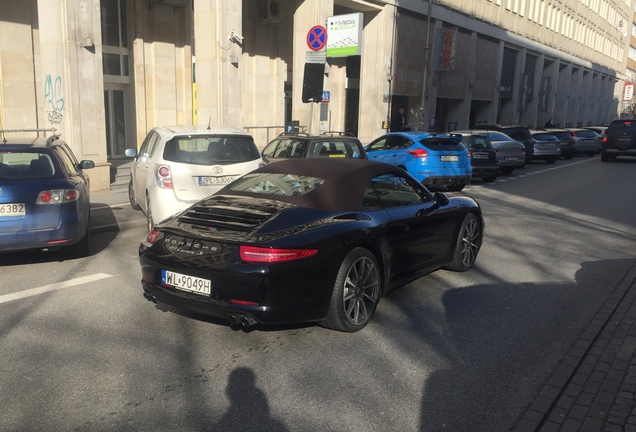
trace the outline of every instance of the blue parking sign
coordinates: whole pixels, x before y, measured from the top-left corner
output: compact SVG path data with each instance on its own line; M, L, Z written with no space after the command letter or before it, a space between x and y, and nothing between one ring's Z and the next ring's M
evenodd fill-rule
M322 102L330 102L330 91L323 91L322 94Z

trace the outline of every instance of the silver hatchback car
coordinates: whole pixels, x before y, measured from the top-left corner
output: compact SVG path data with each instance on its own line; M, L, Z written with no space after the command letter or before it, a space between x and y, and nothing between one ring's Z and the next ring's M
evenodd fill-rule
M561 143L558 137L545 130L531 130L532 137L536 140L534 151L533 160L543 160L547 163L551 164L556 162L561 155L561 148L560 150Z
M251 135L242 129L226 127L186 126L170 126L168 127L155 127L148 133L139 150L132 148L126 150L126 156L134 158L129 185L129 199L132 207L145 213L149 231L158 222L189 207L200 200L214 193L227 184L247 173L264 165L259 151Z

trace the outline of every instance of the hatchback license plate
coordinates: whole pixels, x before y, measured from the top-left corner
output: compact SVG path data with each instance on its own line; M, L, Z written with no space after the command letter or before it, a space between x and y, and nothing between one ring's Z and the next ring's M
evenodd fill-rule
M9 203L7 204L0 204L0 217L22 216L26 216L26 208L24 203Z
M444 162L457 162L459 159L459 157L455 155L442 155L441 157L441 161Z
M223 176L219 177L207 176L200 176L198 180L198 184L203 186L206 185L211 185L228 184L238 178L238 176Z
M504 161L516 161L517 159L517 157L506 157L505 156Z
M488 159L488 154L473 154L473 159Z
M162 270L162 284L168 285L180 290L186 291L202 295L211 295L211 282L212 281L196 277L181 274L165 270Z

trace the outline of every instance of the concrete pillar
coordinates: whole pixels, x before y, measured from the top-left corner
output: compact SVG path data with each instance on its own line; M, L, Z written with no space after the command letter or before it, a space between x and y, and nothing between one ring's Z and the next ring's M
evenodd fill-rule
M196 47L197 112L198 123L206 126L209 122L214 125L240 127L244 125L242 114L242 42L238 38L231 35L242 35L242 1L230 0L194 0L194 23Z
M384 132L382 128L382 121L390 119L388 94L390 94L390 65L393 47L393 36L396 8L386 5L381 13L365 14L365 26L363 32L361 63L360 91L358 125L358 136L362 143L367 143Z
M487 121L490 123L495 123L498 121L499 117L500 93L501 89L501 78L503 66L503 60L505 45L503 41L500 41L499 46L499 52L497 58L497 69L495 83L493 90L492 103L490 106L490 114Z
M545 54L540 54L537 59L534 71L534 79L532 83L532 100L528 103L529 123L537 127L542 127L550 117L539 114L540 98L540 92L543 74L545 59Z
M54 127L68 143L78 158L95 160L96 168L90 171L92 190L101 190L110 188L109 164L107 162L103 93L103 83L101 79L102 58L96 47L101 43L101 34L99 14L99 0L69 0L65 2L53 2L46 0L38 0L39 65L36 61L36 81L43 82L43 92L37 96L42 98L44 105L44 127Z
M469 56L467 64L467 73L468 79L465 84L464 98L459 111L458 122L456 129L461 130L468 129L469 127L471 109L475 75L476 50L477 48L477 33L472 31L470 38L470 43Z
M525 70L527 50L528 49L522 48L517 54L514 77L513 89L511 103L513 114L513 122L523 122L523 113L521 110L521 99L523 88L523 84L522 80Z
M293 84L292 117L299 120L301 125L306 127L314 133L319 132L319 116L320 104L318 103L302 103L302 93L304 73L304 67L306 60L306 54L310 50L307 44L307 35L310 29L317 25L325 26L328 17L333 15L333 0L304 0L295 10L293 25L294 29L293 34ZM313 111L310 107L313 104Z

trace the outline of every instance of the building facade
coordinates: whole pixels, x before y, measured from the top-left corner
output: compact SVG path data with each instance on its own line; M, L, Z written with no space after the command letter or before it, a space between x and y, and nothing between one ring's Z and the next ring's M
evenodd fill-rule
M518 122L541 127L551 116L559 126L578 126L608 122L621 114L630 58L634 7L633 0L307 0L0 0L0 129L56 128L81 159L93 159L98 167L90 172L93 190L106 190L112 182L111 164L124 159L124 149L139 146L150 127L177 124L213 124L246 128L261 148L294 121L306 132L335 130L355 133L364 144L384 132L394 111L403 106L412 129L444 131L474 127L482 123ZM354 53L329 57L309 45L310 31L338 17L358 16L359 36ZM306 63L317 56L321 62L323 98L303 103Z

